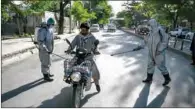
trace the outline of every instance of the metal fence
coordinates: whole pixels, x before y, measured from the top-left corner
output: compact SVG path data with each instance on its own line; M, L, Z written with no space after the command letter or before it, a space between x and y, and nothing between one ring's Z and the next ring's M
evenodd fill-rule
M175 49L180 50L182 51L190 54L191 53L190 48L192 41L187 39L183 39L175 37L169 37L169 47L171 47Z

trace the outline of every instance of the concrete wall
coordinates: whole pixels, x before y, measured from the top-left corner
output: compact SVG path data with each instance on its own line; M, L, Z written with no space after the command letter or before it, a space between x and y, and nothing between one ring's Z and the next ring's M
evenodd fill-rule
M21 33L25 32L26 31L28 33L34 33L34 31L35 27L40 25L41 23L41 22L45 21L46 22L49 18L53 18L55 21L55 32L59 31L58 30L57 20L56 20L53 12L45 11L45 12L44 16L27 16L26 18L26 22L21 19L20 20L19 22L20 26ZM14 18L10 23L2 24L1 27L2 27L1 29L2 35L11 35L18 34L19 29L18 28L17 21L16 19L18 18ZM70 21L69 17L64 17L64 30L65 28L64 32L69 32L69 26L70 24L69 19ZM72 27L74 27L74 23L72 20ZM57 14L57 18L59 19L59 14Z

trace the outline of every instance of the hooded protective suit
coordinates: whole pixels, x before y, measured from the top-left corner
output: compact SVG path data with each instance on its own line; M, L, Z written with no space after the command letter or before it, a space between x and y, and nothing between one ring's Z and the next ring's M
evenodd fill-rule
M41 72L44 74L50 74L50 65L51 67L50 53L54 52L53 51L54 43L53 33L53 29L49 27L43 27L45 28L41 28L38 32L39 32L37 40L38 40L39 48L39 56L41 63Z
M81 34L77 35L73 40L71 44L72 46L72 50L73 49L76 47L77 48L85 48L89 54L90 53L92 54L87 57L86 58L86 59L91 61L93 65L92 66L92 76L96 85L98 85L99 84L100 74L95 62L93 59L94 56L93 51L94 51L96 47L95 48L95 44L94 44L97 39L90 33L86 36L84 36ZM68 50L70 50L71 49L69 46Z
M149 51L148 64L147 70L148 74L153 74L155 70L155 66L156 64L158 68L163 74L164 75L168 74L168 71L165 65L165 51L168 46L168 36L165 32L159 25L156 21L156 20L153 19L148 22L149 26L150 24L151 29L149 35L148 35L146 43L147 43Z

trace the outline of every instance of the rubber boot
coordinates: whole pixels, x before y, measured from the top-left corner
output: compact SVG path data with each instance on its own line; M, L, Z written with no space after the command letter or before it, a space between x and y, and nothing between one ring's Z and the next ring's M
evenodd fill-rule
M100 85L96 85L96 89L99 93L101 90Z
M195 65L194 61L193 63L192 61L191 65Z
M49 74L44 74L44 80L49 81L47 82L52 82L54 80L49 77Z
M147 78L144 80L142 81L145 83L152 83L153 74L148 74L147 72Z
M165 74L167 75L163 75L165 79L164 83L161 85L166 86L168 83L169 85L169 83L171 80L170 76L168 75L170 74Z
M49 74L49 77L53 77L54 75L53 74Z

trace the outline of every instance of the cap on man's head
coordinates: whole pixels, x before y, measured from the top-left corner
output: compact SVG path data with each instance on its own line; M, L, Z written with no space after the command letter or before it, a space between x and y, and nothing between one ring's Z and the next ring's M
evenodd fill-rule
M87 23L82 23L80 26L80 28L84 28L89 29L89 24Z
M47 24L50 25L54 25L55 23L54 19L53 18L49 18L47 21Z

